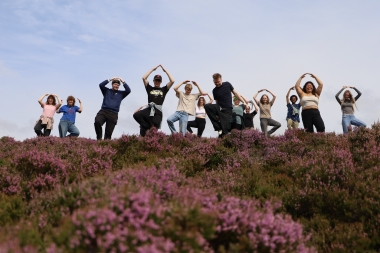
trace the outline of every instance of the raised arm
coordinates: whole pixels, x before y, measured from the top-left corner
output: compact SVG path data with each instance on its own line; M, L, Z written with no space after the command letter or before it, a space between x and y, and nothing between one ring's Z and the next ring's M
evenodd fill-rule
M174 87L174 92L175 90L177 96L178 98L179 89L182 85L187 83L191 81L188 80L187 80L183 81L183 82L179 84Z
M121 78L118 79L123 83L123 86L125 90L123 91L121 91L123 95L123 99L124 98L131 93L131 90L127 83Z
M208 104L212 104L214 100L210 95L211 94L206 93L202 95L207 95L209 97L210 101L209 100Z
M44 97L48 96L50 94L46 93L48 94L45 94L39 98L38 102L41 106L42 107L43 107L45 103L42 101Z
M201 97L202 93L203 95L204 93L200 86L194 81L192 81L193 85L197 87L199 91Z
M340 101L339 96L344 89L348 87L347 86L343 86L341 90L335 95L335 97L338 103L341 105L341 99Z
M236 89L232 90L232 92L243 104L246 109L248 106L246 102L236 90L234 90Z
M78 98L77 98L79 102L80 106L80 107L78 111L80 114L83 110L83 106L81 100Z
M148 105L144 105L140 107L133 113L136 113L142 109L142 108L147 106Z
M99 84L99 87L103 95L104 96L107 90L106 85L111 81L116 78L114 77L111 78L104 81Z
M256 112L260 111L259 110L258 106L257 106L255 102L254 104L252 100L252 103L255 108Z
M317 81L318 85L318 86L316 90L316 94L317 92L318 96L320 96L323 88L323 84L321 80L316 76L310 73L311 77L312 77Z
M357 96L355 97L355 101L357 101L360 97L362 94L356 87L351 87L353 86L349 87L353 89L357 92Z
M270 102L271 105L273 105L276 99L276 95L274 94L270 91L266 89L267 92L271 94L273 98L272 99Z
M306 75L308 73L306 73L302 75L297 81L295 85L295 88L297 93L301 100L302 96L303 98L304 93L301 87L300 88L300 84L302 80Z
M295 88L296 87L291 87L288 91L286 95L286 104L289 104L290 102L289 97L291 90L294 90Z
M143 80L144 86L147 86L149 82L148 83L148 79L149 75L159 67L161 66L159 65L157 65L157 66L148 71L142 78Z
M56 109L60 108L61 104L62 106L62 100L57 96L59 95L53 94L51 95L55 96L58 102L58 104L56 104Z
M259 90L253 97L254 100L256 104L259 104L259 101L257 99L258 94L264 90L262 89L263 90Z
M241 96L247 105L249 103L248 99L242 95Z
M169 81L166 86L167 86L168 89L172 88L171 87L174 83L175 82L174 79L168 71L161 65L159 65L162 69L167 75L169 79Z

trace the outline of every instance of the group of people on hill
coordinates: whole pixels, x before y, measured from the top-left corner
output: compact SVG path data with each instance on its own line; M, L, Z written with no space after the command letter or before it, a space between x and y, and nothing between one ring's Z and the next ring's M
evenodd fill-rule
M254 116L259 112L261 130L267 136L273 134L282 124L272 118L271 109L277 96L267 89L260 90L253 96L253 100L249 100L237 92L229 82L222 82L222 74L216 73L212 76L215 87L212 91L212 95L205 93L196 81L185 80L174 87L178 102L177 110L167 118L167 123L172 133L177 133L174 123L179 120L179 132L184 135L187 131L193 133L192 128L198 128L197 136L201 137L206 125L206 115L208 116L215 130L222 137L228 134L233 129L241 130L254 128L253 121ZM300 121L300 110L304 129L308 132L314 132L314 126L318 132L325 132L325 125L318 108L319 100L323 86L322 80L310 73L305 73L297 81L295 86L291 87L286 95L287 113L286 121L288 129L298 128ZM162 65L158 65L146 73L142 78L148 98L148 103L140 107L134 112L133 117L140 126L140 135L145 136L147 131L153 127L160 129L163 117L163 104L166 96L175 81L169 72ZM67 97L67 105L62 105L62 100L55 94L45 94L38 101L43 109L42 114L35 124L34 130L38 136L49 136L53 127L54 121L53 117L55 113L63 113L58 126L60 138L68 136L77 137L80 133L75 124L76 113L83 111L82 101L78 99L79 107L75 105L76 99L72 96ZM94 126L96 134L98 140L102 139L103 135L102 127L105 123L104 139L110 139L118 120L118 114L122 100L131 93L131 89L123 79L118 77L114 77L100 83L99 87L103 95L103 102L100 110L95 117ZM354 107L361 94L357 88L344 86L335 96L341 107L343 132L347 133L352 125L366 127L365 123L357 119L354 115ZM149 84L148 77L160 67L170 80L165 86L161 86L162 82L162 75L153 76L153 85ZM307 81L301 89L301 81L307 74L317 82L317 88L312 81ZM258 101L258 94L265 91L272 96L271 100L267 94L263 94ZM349 89L354 89L358 94L354 97ZM198 89L198 93L192 93L193 85ZM299 97L293 94L289 97L291 90L295 90ZM195 120L188 121L189 115L195 116ZM110 81L112 88L105 87ZM345 90L342 99L338 96ZM125 90L119 90L121 83ZM184 85L184 91L180 91L180 87ZM47 99L44 103L43 100L47 95ZM273 126L269 131L268 126ZM208 96L209 101L205 102ZM252 103L252 108L248 105Z

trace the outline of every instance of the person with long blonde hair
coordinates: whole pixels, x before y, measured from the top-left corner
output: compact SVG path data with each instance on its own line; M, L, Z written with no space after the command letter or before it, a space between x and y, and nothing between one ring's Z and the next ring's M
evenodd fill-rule
M362 127L360 126L366 127L366 124L354 116L354 104L356 108L356 101L358 100L362 93L356 88L351 86L343 86L341 90L337 93L335 97L338 103L340 104L342 112L342 125L344 134L348 133L348 129L350 125L354 125L358 127ZM346 90L343 94L343 98L341 99L340 100L339 96L343 90L348 88L353 89L357 92L357 94L355 98L354 98L350 90Z
M271 108L273 105L275 101L276 97L272 92L266 89L261 89L263 90L260 90L255 94L253 98L260 110L260 123L261 129L265 136L268 136L275 132L277 129L281 127L281 123L278 122L271 117ZM263 94L260 99L261 100L257 100L257 95L261 92L262 92L265 91L271 94L273 98L270 100L268 96L269 95ZM268 126L273 126L271 130L269 132L268 130Z

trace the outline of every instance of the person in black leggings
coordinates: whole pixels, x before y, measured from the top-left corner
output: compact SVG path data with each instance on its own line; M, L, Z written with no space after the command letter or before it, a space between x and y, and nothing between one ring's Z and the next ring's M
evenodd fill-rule
M301 114L304 128L306 132L314 132L314 126L318 132L325 132L325 126L318 107L319 103L319 99L323 88L323 84L321 80L316 76L310 73L305 73L300 77L296 83L295 88L297 93L300 98L300 104L302 107L302 112ZM307 81L304 85L302 89L300 85L302 79L307 75L309 75L316 80L318 85L317 89L312 81Z
M204 108L205 103L206 105L205 99L204 97L200 97L198 100L198 102L196 108L196 116L195 120L191 121L188 121L187 127L187 131L191 133L193 133L192 129L190 128L198 128L197 136L200 137L201 137L205 128L206 122L206 112ZM211 104L213 101L212 97L208 94L203 94L208 96L210 100L208 103Z

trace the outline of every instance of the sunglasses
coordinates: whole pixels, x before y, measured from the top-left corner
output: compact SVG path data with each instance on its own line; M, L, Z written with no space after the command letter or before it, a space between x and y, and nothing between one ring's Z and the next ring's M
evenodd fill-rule
M162 80L158 79L154 79L155 82L162 82Z

